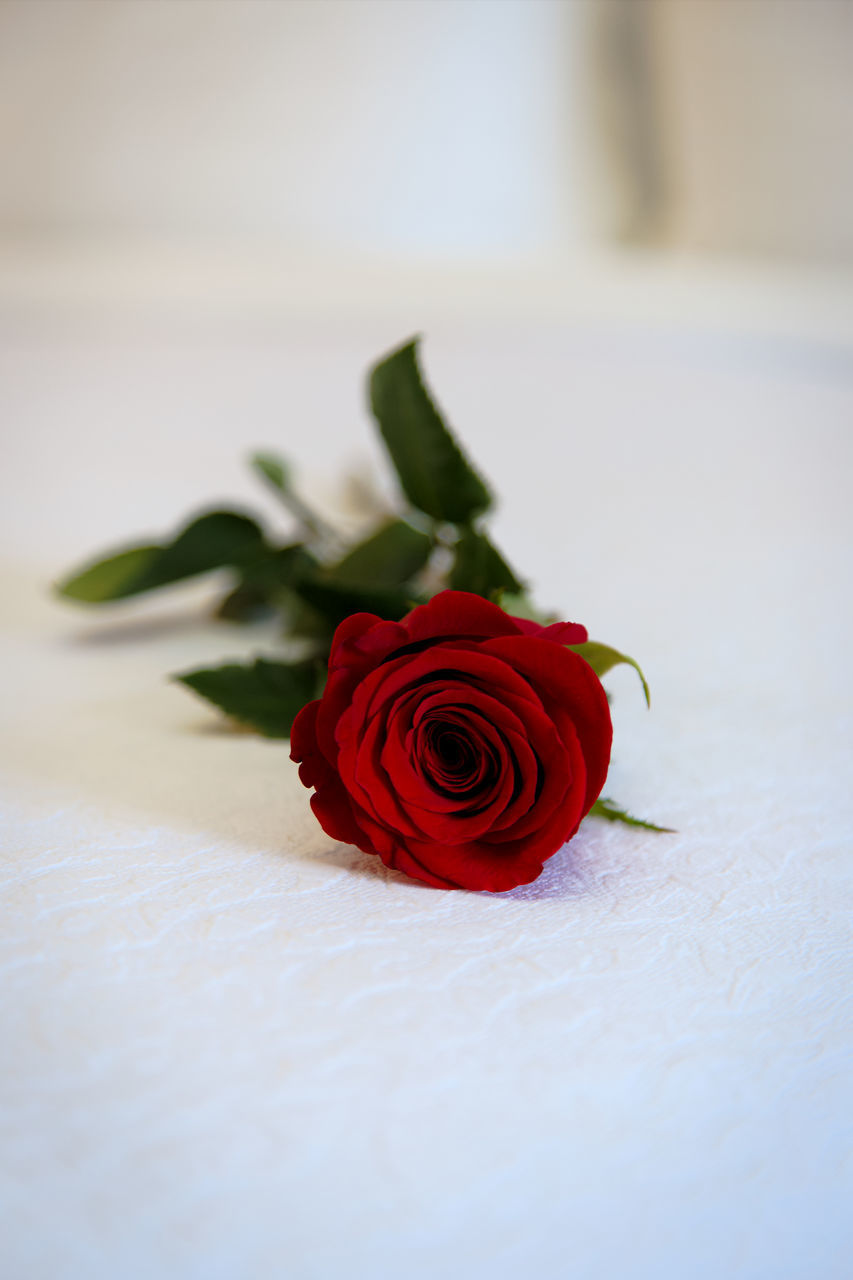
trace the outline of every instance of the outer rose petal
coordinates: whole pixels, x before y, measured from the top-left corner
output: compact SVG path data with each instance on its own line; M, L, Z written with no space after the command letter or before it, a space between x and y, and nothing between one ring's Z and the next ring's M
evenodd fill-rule
M571 645L584 643L588 642L588 630L580 624L565 622L558 622L548 625L541 624L529 619L513 618L524 634L549 639L563 645Z
M398 844L392 853L380 859L390 868L399 871L413 879L419 880L432 887L448 889L456 889L462 887L454 882L443 878L431 871L416 859L409 850Z
M350 616L340 623L335 632L332 642L329 665L330 669L346 669L350 674L360 669L369 670L389 652L406 644L408 638L403 626L368 613L359 613Z
M607 699L602 686L589 664L572 651L533 637L527 637L520 640L501 637L483 644L484 651L504 658L517 670L527 676L549 706L569 717L581 743L588 776L585 813L589 810L603 788L609 765L612 742L612 725Z
M306 787L315 786L329 774L335 773L319 749L316 736L316 723L321 700L315 700L303 706L294 719L291 731L291 760L302 762L299 771L300 779Z
M291 733L291 758L301 762L299 776L304 785L316 788L311 800L311 806L323 829L335 839L363 847L366 838L355 819L351 800L339 777L318 748L315 729L320 700L315 700L301 709L294 721Z
M520 631L517 622L496 605L478 596L466 592L446 590L434 596L428 603L415 609L402 621L411 642L440 638L479 637L492 637L504 635L518 635Z
M363 830L356 819L349 796L339 779L333 777L318 787L311 799L311 807L323 830L334 839L348 844L352 844L366 852L374 852Z
M365 675L382 662L388 653L408 643L406 632L399 624L383 620L369 613L349 615L337 628L332 642L327 685L321 700L316 730L318 741L325 756L331 763L336 759L335 730L338 719L350 702L353 692Z

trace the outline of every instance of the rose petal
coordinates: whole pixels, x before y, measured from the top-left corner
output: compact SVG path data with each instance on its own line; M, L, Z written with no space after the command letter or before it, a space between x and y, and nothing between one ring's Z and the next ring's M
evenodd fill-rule
M552 856L575 834L582 817L585 775L580 742L576 739L568 747L573 775L577 782L564 797L564 803L557 808L541 827L529 836L503 843L490 842L488 838L450 847L438 842L407 841L407 848L418 863L428 867L433 874L452 880L460 887L500 892L531 882L540 874L545 861Z
M397 844L389 854L380 856L385 865L429 886L444 889L457 889L461 887L453 881L441 877L435 874L417 860L408 849L401 844Z
M367 613L358 613L345 618L336 629L332 642L329 663L330 670L344 669L353 673L373 667L391 651L408 643L408 634L400 624L382 619L375 615Z
M588 639L587 629L583 625L569 622L558 622L548 625L540 624L532 620L513 617L513 619L524 634L547 639L566 645L586 643Z
M352 844L366 852L374 852L371 841L356 818L350 796L340 780L333 776L318 786L311 800L311 807L324 831L334 839L348 844Z
M443 673L444 682L471 680L481 688L499 699L508 694L542 707L541 699L528 680L516 674L507 662L494 656L485 649L486 641L466 646L445 641L420 652L390 659L363 679L352 695L351 718L347 712L347 724L351 726L365 721L377 711L381 705L396 697L402 691L426 680L435 680L437 673ZM345 729L340 725L336 733L339 744ZM507 638L532 643L531 639L516 636Z
M445 590L437 594L426 604L417 608L402 620L410 642L447 637L452 639L467 636L480 637L511 636L520 634L517 623L495 604L468 592Z
M421 805L407 797L406 812L419 828L420 837L455 844L475 839L484 832L492 829L505 810L513 795L516 783L516 775L506 742L492 729L493 736L489 744L495 755L498 772L488 791L478 794L474 802L461 793L452 798L440 795L425 779L422 783L424 801ZM412 764L407 760L400 771L389 769L389 776L395 784ZM483 732L492 726L482 725L476 732Z
M452 686L463 690L457 696L468 698L485 712L491 714L510 748L521 778L521 785L516 798L509 799L501 812L493 803L488 813L489 823L471 823L484 831L509 831L499 839L513 839L533 829L544 821L559 803L571 779L563 742L545 713L531 704L519 703L520 716L516 716L506 705L470 687ZM394 777L395 786L414 821L422 826L415 805L438 812L453 811L455 800L445 800L424 782L413 765L409 770L402 764ZM428 702L439 705L443 694L437 692ZM457 811L461 818L466 811L457 805ZM534 809L534 794L538 789L539 793Z
M500 637L483 643L483 650L505 660L526 675L552 713L562 735L564 725L573 730L580 741L586 768L587 782L584 812L588 812L604 785L609 765L612 740L612 725L607 699L599 679L585 661L570 650L533 637L525 637L521 639Z
M343 713L336 730L339 747L338 765L348 787L355 784L354 764L366 724L377 718L384 728L387 702L429 678L444 680L443 672L453 671L449 685L438 688L437 695L446 687L461 698L483 692L477 686L466 684L465 678L476 680L499 694L500 698L484 694L500 725L512 710L521 722L517 725L532 744L532 749L542 763L539 794L534 815L519 808L507 816L507 822L495 823L498 830L518 819L518 825L509 830L505 839L514 839L529 833L546 820L560 800L570 780L562 739L531 683L515 673L507 663L486 652L484 643L464 648L442 643L423 652L390 661L365 679L354 694L352 705ZM387 814L389 807L377 794L367 795L359 787L357 800L378 818L378 808ZM425 805L421 779L414 779L405 796ZM565 651L547 642L518 637L523 645L540 644L560 655ZM377 793L386 784L377 774L370 780ZM420 696L432 686L419 684ZM401 829L409 833L410 824L404 821ZM398 790L405 784L397 778ZM414 813L411 820L420 821Z

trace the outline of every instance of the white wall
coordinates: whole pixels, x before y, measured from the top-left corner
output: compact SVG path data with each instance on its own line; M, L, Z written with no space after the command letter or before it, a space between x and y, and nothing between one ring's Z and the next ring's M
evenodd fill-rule
M579 234L577 157L571 131L573 42L583 6L558 0L6 0L0 6L0 230L126 236L262 238L305 247L465 256L515 254L551 247Z
M126 244L148 239L179 246L236 242L300 254L455 260L547 258L603 243L650 241L668 247L853 261L853 0L0 0L0 241L19 235Z

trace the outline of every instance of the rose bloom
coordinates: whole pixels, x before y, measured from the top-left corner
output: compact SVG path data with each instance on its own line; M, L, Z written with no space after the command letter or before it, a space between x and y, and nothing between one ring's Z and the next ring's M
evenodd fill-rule
M569 622L546 626L509 616L494 604L469 593L446 590L396 623L365 613L351 615L337 629L331 650L328 681L323 696L302 708L292 727L291 747L303 784L316 789L310 803L327 834L378 856L388 866L435 887L501 891L535 880L548 860L575 832L603 788L610 757L612 729L607 699L599 680L585 660L564 646L587 641L586 628Z

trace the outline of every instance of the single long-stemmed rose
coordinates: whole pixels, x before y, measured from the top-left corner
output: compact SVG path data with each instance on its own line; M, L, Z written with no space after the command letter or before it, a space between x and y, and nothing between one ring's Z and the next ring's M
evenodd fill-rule
M241 723L271 737L293 736L293 753L324 829L430 884L499 889L531 881L587 814L661 831L600 797L609 759L612 723L600 679L617 663L636 668L648 703L648 687L637 663L611 647L588 640L585 627L548 621L530 601L523 581L491 539L483 521L492 505L491 491L456 442L424 384L414 339L379 359L368 375L369 404L397 475L402 497L399 515L384 514L365 539L352 546L296 493L290 468L273 452L254 454L252 468L279 498L297 532L287 539L249 512L228 509L203 512L168 538L124 547L68 576L56 590L77 603L104 605L215 571L230 578L215 615L231 622L249 621L261 611L279 613L285 635L302 650L295 660L275 655L181 673L175 678Z

